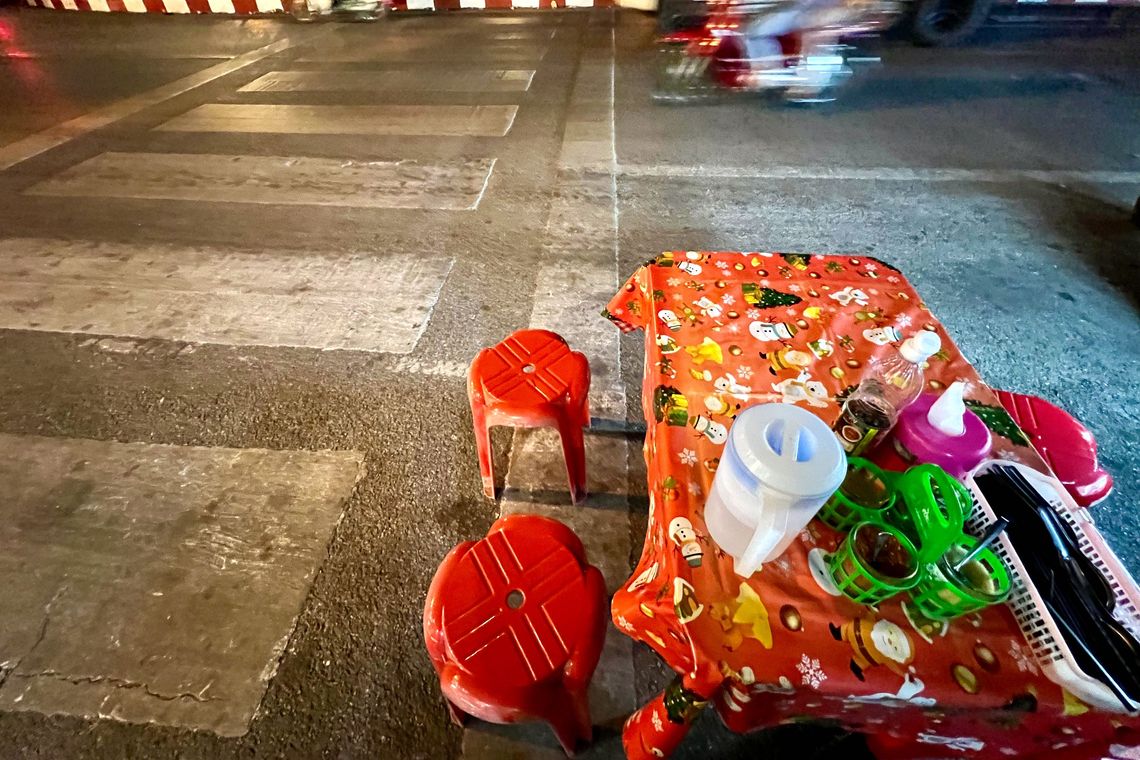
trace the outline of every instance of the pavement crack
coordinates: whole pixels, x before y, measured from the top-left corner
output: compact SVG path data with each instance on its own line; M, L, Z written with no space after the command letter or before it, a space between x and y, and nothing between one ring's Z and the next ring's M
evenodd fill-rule
M155 691L144 682L111 676L68 675L54 670L44 670L38 672L26 673L13 671L10 676L27 679L46 677L64 681L77 685L86 684L106 684L118 689L132 690L139 689L150 696L163 701L176 701L189 700L202 703L223 700L219 696L204 696L200 693L186 692L167 694Z
M44 640L51 620L52 608L67 588L66 584L58 588L44 607L44 616L36 639L26 652L14 661L10 668L0 673L0 687L4 686L7 681L18 669L23 661L34 652Z

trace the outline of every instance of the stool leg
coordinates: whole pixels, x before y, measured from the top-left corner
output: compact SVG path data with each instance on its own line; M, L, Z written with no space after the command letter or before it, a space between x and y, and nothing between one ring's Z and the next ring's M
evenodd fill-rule
M564 414L559 420L559 431L569 479L571 499L575 504L585 499L587 494L586 466L583 431L580 411L576 410L571 414Z
M467 721L468 715L450 701L445 698L451 720L453 724L459 727L464 727Z
M495 499L495 487L493 469L493 453L489 428L487 424L485 407L481 398L471 397L471 406L474 429L484 494L487 498Z
M579 696L563 690L560 698L554 700L553 708L541 718L550 725L566 754L572 757L580 745L589 743L592 739L592 724L589 716L588 705L584 692Z

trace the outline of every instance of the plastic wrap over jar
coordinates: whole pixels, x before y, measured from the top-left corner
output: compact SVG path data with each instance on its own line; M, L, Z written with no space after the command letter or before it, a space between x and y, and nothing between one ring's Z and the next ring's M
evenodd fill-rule
M773 403L750 407L739 415L732 427L705 508L705 521L711 537L722 549L733 557L735 573L747 578L763 564L781 555L840 484L846 472L846 459L841 446L828 426L812 413L790 404Z

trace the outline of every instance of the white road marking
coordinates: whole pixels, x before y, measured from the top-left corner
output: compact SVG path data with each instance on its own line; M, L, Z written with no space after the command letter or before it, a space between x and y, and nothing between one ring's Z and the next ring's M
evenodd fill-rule
M141 94L124 99L97 110L16 141L0 148L0 172L62 144L150 107L239 70L286 49L293 44L292 40L282 39ZM145 11L142 0L123 0L128 11Z
M417 374L453 378L464 378L468 375L469 362L443 360L432 360L415 358L408 356L401 356L392 366L392 372L403 374Z
M402 40L378 39L340 48L320 48L299 58L299 62L340 63L371 63L386 64L395 60L431 64L442 61L481 62L505 60L532 63L544 60L547 49L534 43L494 42L468 50L455 46L440 45L437 40L431 38Z
M553 201L544 241L543 263L538 274L530 323L532 327L549 329L563 335L573 347L586 353L592 364L591 403L596 415L625 419L625 398L620 376L620 332L599 315L601 310L618 290L618 216L615 165L614 88L614 40L611 32L609 61L583 60L572 91L559 162L565 173L560 179L560 190Z
M245 733L271 679L346 502L363 468L363 455L352 451L290 451L189 447L0 434L0 480L5 486L4 520L0 522L0 585L4 590L4 621L0 628L0 660L11 670L0 689L0 709L181 726L235 737Z
M380 92L399 91L470 92L523 92L529 89L535 73L534 69L490 70L473 70L469 67L410 70L372 71L273 71L262 76L239 89L239 92L292 92L325 91Z
M201 105L160 125L157 129L163 131L299 134L350 134L396 136L470 136L499 137L509 133L519 106L509 105L454 106L446 105L323 106L254 104L214 104Z
M454 260L442 257L294 254L275 252L238 252L180 246L128 245L26 238L0 239L0 328L116 336L231 345L283 346L407 354L414 349L425 329Z
M359 161L333 158L194 154L128 153L108 152L89 159L27 189L27 194L56 196L186 200L208 202L454 210L474 210L478 205L493 173L495 159L462 160L440 165L415 161Z
M620 175L638 177L713 179L827 180L905 182L968 182L1001 183L1039 182L1053 184L1082 183L1107 184L1129 184L1140 183L1140 171L1080 170L985 169L864 167L801 167L793 166L747 167L698 166L663 164L654 165L622 164L617 168Z

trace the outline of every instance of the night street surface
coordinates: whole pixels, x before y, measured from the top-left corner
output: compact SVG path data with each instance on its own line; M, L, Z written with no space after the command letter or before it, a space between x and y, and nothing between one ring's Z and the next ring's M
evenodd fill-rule
M898 41L876 47L884 65L863 71L832 106L790 109L743 97L675 108L652 104L654 19L636 12L600 10L395 16L375 24L298 24L287 20L55 12L0 8L0 472L17 505L51 505L60 520L101 500L133 515L120 552L80 540L63 556L21 541L57 518L0 514L0 546L11 560L0 557L0 579L17 599L0 603L0 758L340 758L559 757L545 727L451 726L423 645L420 619L430 575L453 544L483 535L501 508L482 496L463 375L475 351L526 325L554 327L589 355L594 372L590 502L571 512L547 439L496 431L498 476L508 479L503 511L546 511L572 521L613 589L640 553L646 510L640 442L611 432L640 419L641 334L624 336L596 314L624 277L663 248L867 253L900 267L990 385L1049 398L1090 426L1118 487L1094 515L1127 566L1140 573L1140 450L1135 445L1140 417L1140 232L1127 220L1140 188L1140 36L1106 28L1066 36L1058 22L1012 27L994 22L970 46L926 51ZM649 650L615 641L596 675L596 743L585 757L620 757L620 717L657 691L670 676ZM740 757L778 750L804 757L858 756L858 742L811 726L736 738L707 710L676 757ZM224 651L234 665L200 682L192 664ZM217 609L216 591L228 601L215 633L184 634ZM218 506L239 516L246 532L214 530ZM223 580L228 559L250 580ZM170 522L145 507L182 510ZM183 553L159 573L166 550ZM137 604L130 590L163 600Z

